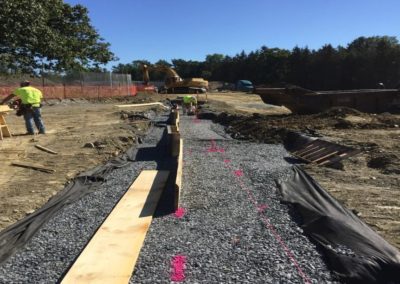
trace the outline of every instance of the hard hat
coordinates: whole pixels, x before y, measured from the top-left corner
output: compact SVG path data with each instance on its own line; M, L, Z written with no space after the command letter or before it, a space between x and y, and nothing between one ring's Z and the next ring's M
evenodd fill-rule
M29 86L31 82L29 80L25 80L21 82L20 81L20 86Z

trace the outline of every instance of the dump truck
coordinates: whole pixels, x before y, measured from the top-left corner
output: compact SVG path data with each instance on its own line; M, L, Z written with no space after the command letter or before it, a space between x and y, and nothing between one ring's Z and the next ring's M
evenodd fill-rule
M312 91L298 87L274 88L256 87L253 92L261 97L264 103L280 106L285 106L294 113L307 114L322 112L332 107L348 107L367 113L400 112L400 89L359 89L349 90L327 91Z
M166 74L165 81L165 93L203 93L207 92L208 88L208 81L201 78L194 78L182 79L175 70L167 66L161 65L150 65L150 66L143 64L142 66L143 78L144 84L147 85L150 80L149 75L149 71L152 70L162 72Z

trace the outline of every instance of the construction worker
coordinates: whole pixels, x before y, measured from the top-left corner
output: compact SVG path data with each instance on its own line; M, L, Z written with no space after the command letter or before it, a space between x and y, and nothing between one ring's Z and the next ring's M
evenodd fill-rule
M5 98L1 103L2 105L16 96L20 101L20 105L16 115L23 115L24 117L27 133L29 135L34 135L34 130L32 120L32 118L40 134L45 134L45 128L41 116L41 100L43 96L41 91L29 85L32 84L28 81L24 81L20 83L20 88L16 89L14 93Z
M188 113L186 114L195 113L192 110L193 106L195 109L197 106L197 100L194 96L188 95L187 95L183 97L183 114Z

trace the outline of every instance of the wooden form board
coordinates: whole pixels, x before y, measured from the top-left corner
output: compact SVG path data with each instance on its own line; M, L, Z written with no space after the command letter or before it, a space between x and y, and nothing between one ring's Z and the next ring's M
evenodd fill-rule
M179 153L180 135L179 131L177 131L176 127L172 125L168 125L167 128L168 137L169 141L170 152L172 157L178 157Z
M141 172L139 176L131 186L92 238L66 275L61 283L65 284L76 283L128 283L131 276L148 229L151 223L153 214L169 175L169 171L146 171Z
M8 112L12 110L8 105L0 105L0 113L3 112Z
M171 126L176 127L177 131L179 131L179 124L180 120L179 111L177 110L172 110L170 114L171 124Z
M118 105L115 105L115 107L123 108L132 107L139 107L148 106L159 105L167 109L169 108L167 107L161 103L159 102L154 102L152 103L135 104Z
M176 115L175 120L175 125L177 129L177 131L179 131L179 127L180 121L179 111L175 111Z
M175 184L175 208L176 210L179 206L180 208L180 199L182 184L183 163L183 139L180 139L179 152L177 167L176 181Z

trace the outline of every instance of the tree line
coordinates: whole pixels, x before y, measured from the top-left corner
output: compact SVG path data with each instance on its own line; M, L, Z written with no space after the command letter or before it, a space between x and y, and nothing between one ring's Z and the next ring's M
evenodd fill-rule
M213 81L234 82L241 79L247 79L258 85L262 84L267 86L278 87L291 84L314 90L370 88L376 88L380 82L387 88L398 88L400 81L400 44L396 37L386 36L375 36L373 37L360 37L354 40L345 47L341 46L334 47L329 43L316 50L296 46L292 50L263 46L259 49L248 53L242 52L234 56L215 54L207 55L204 61L197 61L178 59L174 59L170 62L160 60L154 64L163 64L173 67L182 78L201 77ZM149 64L148 60L136 60L128 64L120 64L113 67L113 72L131 73L133 80L142 80L142 74L140 68L141 63ZM149 74L152 80L162 80L164 75L154 72Z

